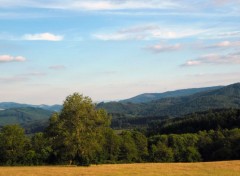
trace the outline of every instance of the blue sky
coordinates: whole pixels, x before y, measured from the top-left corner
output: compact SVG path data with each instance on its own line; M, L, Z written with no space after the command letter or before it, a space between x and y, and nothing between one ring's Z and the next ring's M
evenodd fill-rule
M37 104L61 104L67 95L78 92L91 97L94 101L113 100L125 99L145 92L161 92L185 88L225 85L240 81L240 0L110 0L0 0L0 102L9 101Z

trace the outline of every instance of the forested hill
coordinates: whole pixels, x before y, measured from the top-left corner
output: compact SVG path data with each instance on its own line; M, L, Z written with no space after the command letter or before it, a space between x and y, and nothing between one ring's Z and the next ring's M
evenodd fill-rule
M113 118L124 117L136 117L159 116L171 116L178 117L195 112L199 112L204 111L211 109L234 108L240 108L240 83L236 83L228 86L223 87L219 89L202 92L187 96L167 98L162 99L145 103L136 104L132 103L126 103L116 102L102 103L98 104L98 108L102 108L106 110L113 115Z
M196 88L183 89L174 91L169 91L162 93L147 93L141 94L131 98L124 100L119 101L122 103L144 103L157 100L164 99L162 98L178 97L191 95L202 92L223 88L223 86L216 86L212 87Z
M0 127L2 127L6 125L16 124L20 124L21 126L25 128L27 133L33 133L39 131L41 131L46 127L50 117L53 112L48 110L46 110L39 108L27 107L23 107L25 108L14 108L3 110L0 111Z
M173 134L192 133L196 133L200 131L207 130L207 131L212 130L229 129L240 128L240 109L218 109L214 110L210 110L203 112L199 113L195 113L189 114L181 118L177 118L167 119L160 121L153 121L149 125L148 129L148 133L149 135L154 134L154 135L159 134Z
M101 108L106 109L108 113L112 114L113 118L112 123L114 127L119 128L125 127L134 122L146 125L148 123L153 120L157 120L170 117L181 117L187 114L198 112L206 111L210 109L237 108L236 109L240 108L240 83L230 85L221 88L208 90L203 92L199 92L192 95L184 96L177 97L165 98L158 100L145 103L133 103L117 102L101 103L97 104L97 108ZM30 133L40 131L46 127L48 123L48 120L52 113L57 110L59 111L62 107L61 105L48 106L46 105L40 105L40 106L24 104L12 103L0 103L0 127L10 124L19 124L26 129L27 133Z

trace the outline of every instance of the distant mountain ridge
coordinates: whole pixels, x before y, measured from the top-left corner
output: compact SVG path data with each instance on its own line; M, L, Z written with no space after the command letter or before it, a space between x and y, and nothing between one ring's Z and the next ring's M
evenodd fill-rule
M222 88L210 90L205 91L186 96L175 97L165 98L149 102L135 104L137 103L116 102L102 103L98 104L98 108L102 108L106 110L113 115L113 118L122 117L131 117L164 116L168 116L179 117L183 115L195 112L199 112L204 111L211 109L228 108L240 108L240 83L236 83L231 85L222 87Z
M38 105L24 104L12 102L4 102L0 103L0 109L1 109L5 110L3 109L19 108L29 107L40 108L46 110L53 111L57 111L57 112L61 110L62 106L60 105L43 105L45 104L41 105Z
M161 93L147 93L141 94L131 98L119 101L119 102L126 103L144 103L148 102L165 98L176 97L191 95L196 93L213 90L219 89L225 87L223 86L214 86L212 87L196 88L182 89L173 91L169 91Z
M163 93L159 96L155 96L161 99L148 101L143 103L135 103L126 101L102 103L97 104L97 108L102 108L104 109L113 116L113 120L121 118L124 119L132 119L134 122L134 118L140 119L147 122L149 120L143 120L149 118L156 120L160 118L169 117L181 117L187 114L206 111L212 109L222 109L231 108L240 109L240 83L236 83L231 85L225 86L218 86L207 88L187 89L174 91ZM35 105L23 104L11 102L4 102L0 104L0 127L5 125L12 124L19 124L23 126L28 133L37 132L43 130L47 125L50 117L52 113L56 111L59 112L63 106L59 105L55 105L51 106L45 105ZM169 97L169 96L177 95L174 97Z

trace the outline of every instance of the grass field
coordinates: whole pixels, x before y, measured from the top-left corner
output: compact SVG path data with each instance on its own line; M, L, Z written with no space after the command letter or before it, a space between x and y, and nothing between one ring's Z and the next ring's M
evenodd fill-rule
M86 167L53 167L44 166L42 167L0 167L0 176L240 176L240 161L228 161L224 162L220 162L198 163L184 163L162 164L161 163L155 164L148 163L144 164L127 164L105 165L101 165Z

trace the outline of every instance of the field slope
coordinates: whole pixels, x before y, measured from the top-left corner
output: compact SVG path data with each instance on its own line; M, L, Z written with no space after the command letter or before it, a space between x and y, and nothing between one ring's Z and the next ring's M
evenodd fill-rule
M227 161L223 162L217 162L195 163L170 163L172 164L164 163L165 164L159 163L153 164L149 163L143 164L127 164L105 165L100 165L88 167L35 167L0 167L0 176L240 176L240 161Z

